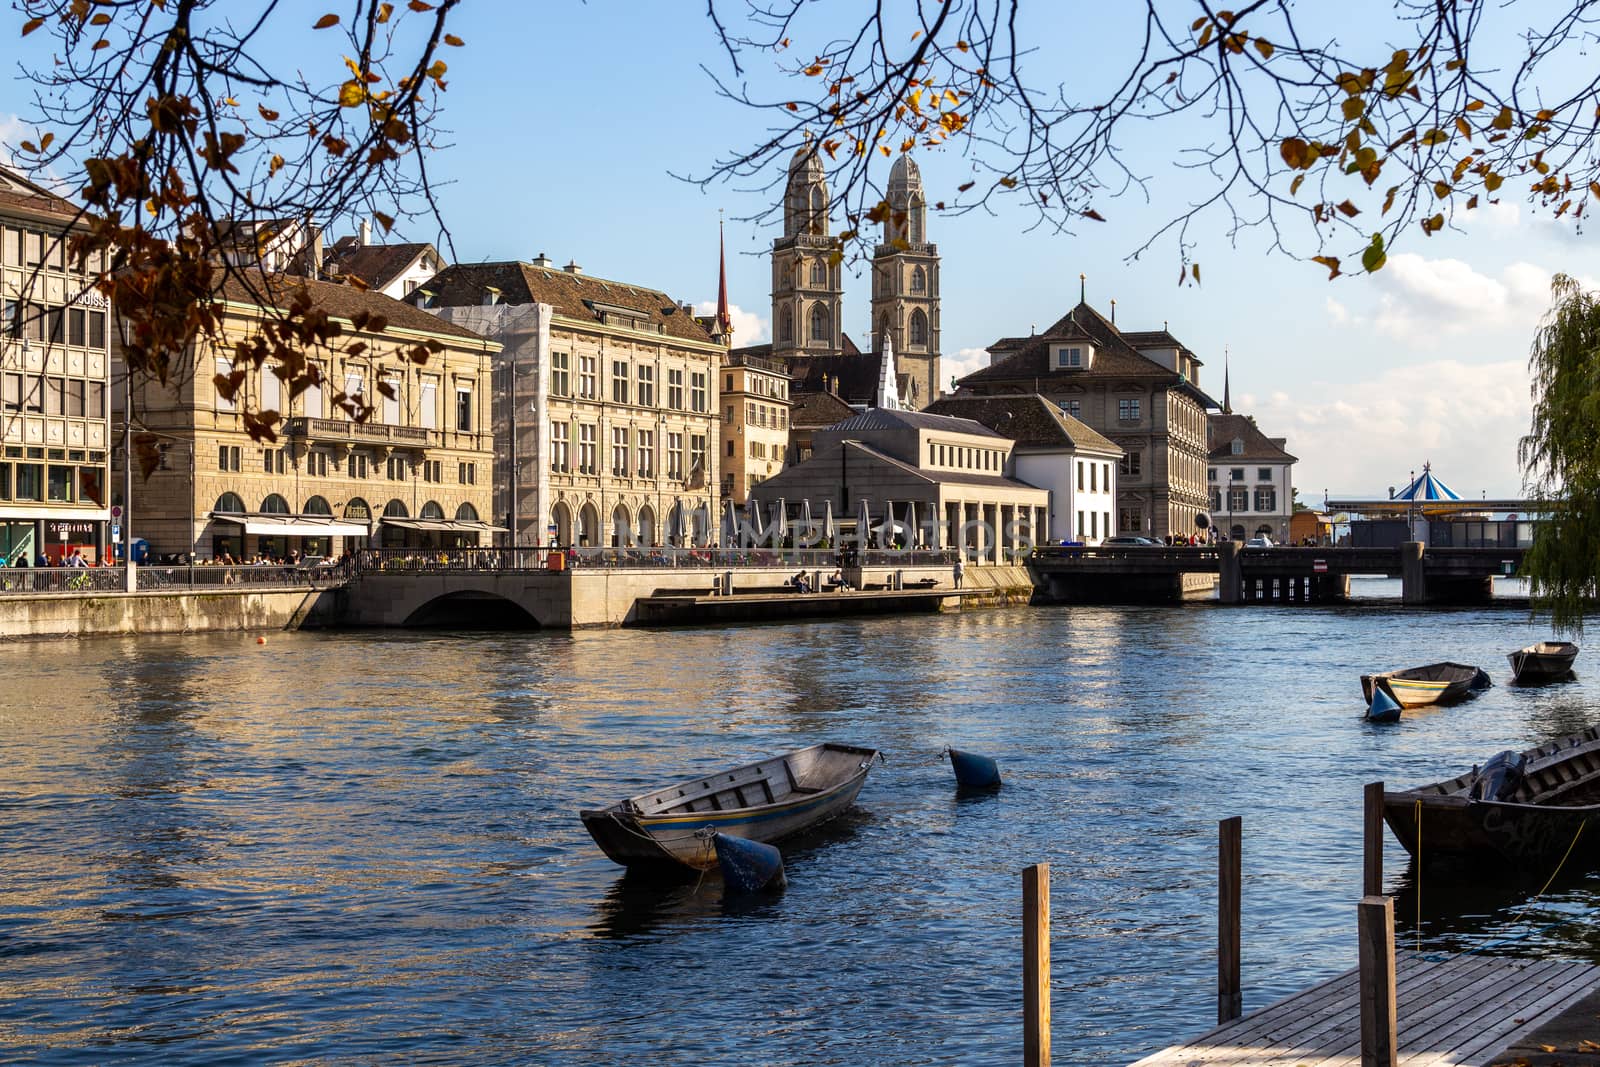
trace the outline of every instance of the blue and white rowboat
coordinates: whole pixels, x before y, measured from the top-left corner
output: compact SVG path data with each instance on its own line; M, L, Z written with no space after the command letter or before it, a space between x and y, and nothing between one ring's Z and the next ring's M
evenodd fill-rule
M582 822L608 857L627 867L684 867L701 870L715 868L718 862L709 831L760 842L772 842L809 829L840 815L854 803L874 759L882 759L878 750L842 744L825 743L662 788L618 802L606 808L580 811Z

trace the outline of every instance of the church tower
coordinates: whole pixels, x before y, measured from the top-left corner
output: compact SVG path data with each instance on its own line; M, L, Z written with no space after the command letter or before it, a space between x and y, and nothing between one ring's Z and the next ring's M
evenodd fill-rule
M939 259L936 245L928 241L926 230L926 205L919 168L909 155L900 154L891 171L886 196L891 210L884 222L883 242L876 249L873 260L872 325L875 349L881 351L886 335L891 341L899 372L908 379L902 396L909 409L921 409L937 399L940 389Z
M828 193L824 168L808 133L805 147L796 152L790 165L784 201L784 235L774 241L772 260L772 355L778 358L838 355L842 347L842 282L838 240L829 234Z

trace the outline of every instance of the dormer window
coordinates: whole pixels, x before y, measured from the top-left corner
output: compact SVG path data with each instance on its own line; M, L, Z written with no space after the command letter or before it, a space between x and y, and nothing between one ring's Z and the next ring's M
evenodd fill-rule
M1239 438L1234 438L1231 443L1231 455L1242 455L1244 450L1244 444L1243 440Z
M482 306L492 306L499 303L501 294L501 290L495 287L485 285L482 301Z
M1062 345L1054 349L1054 369L1086 369L1091 365L1093 357L1093 347L1085 345Z

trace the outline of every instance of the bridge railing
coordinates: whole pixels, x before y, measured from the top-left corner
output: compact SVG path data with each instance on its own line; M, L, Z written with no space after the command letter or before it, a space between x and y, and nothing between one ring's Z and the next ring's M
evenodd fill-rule
M1153 545L1144 546L1044 546L1034 549L1030 558L1041 559L1085 559L1141 561L1149 563L1193 563L1214 568L1220 552L1213 546L1177 546Z
M357 554L354 566L361 573L409 573L520 572L630 568L639 569L692 569L711 570L754 567L832 569L840 565L840 555L837 549L809 549L761 547L728 549L660 547L649 548L610 547L562 549L540 548L370 549ZM904 550L878 549L861 553L860 565L872 567L952 566L956 558L956 550L908 549Z
M203 588L229 590L237 586L256 588L307 588L339 584L346 576L341 568L270 565L202 565L149 565L136 567L136 591L141 592ZM126 570L120 567L0 567L0 596L30 594L96 594L121 593L126 591Z

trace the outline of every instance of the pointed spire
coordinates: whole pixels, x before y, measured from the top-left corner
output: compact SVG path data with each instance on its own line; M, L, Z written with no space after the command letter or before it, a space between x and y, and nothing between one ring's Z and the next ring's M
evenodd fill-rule
M880 376L876 406L888 410L899 410L901 406L899 401L896 366L890 333L885 328L882 341Z
M717 326L723 342L731 345L732 329L728 298L725 259L725 243L722 220L719 216L719 275L717 317Z
M1080 273L1080 304L1086 302L1086 276L1084 273Z
M1224 383L1223 414L1232 414L1231 405L1229 374L1229 356L1227 347L1225 345L1225 372Z

